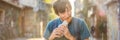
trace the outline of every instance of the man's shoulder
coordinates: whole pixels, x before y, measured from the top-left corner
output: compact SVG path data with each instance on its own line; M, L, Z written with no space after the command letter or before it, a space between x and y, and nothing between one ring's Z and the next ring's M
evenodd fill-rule
M49 24L55 24L58 20L59 22L59 18L56 18L54 19L50 21L49 20Z
M73 17L73 20L79 22L83 22L84 20L84 19Z
M56 23L58 19L57 17L56 19L54 19L48 22L47 26L48 30L52 31L56 26L54 26L58 23Z

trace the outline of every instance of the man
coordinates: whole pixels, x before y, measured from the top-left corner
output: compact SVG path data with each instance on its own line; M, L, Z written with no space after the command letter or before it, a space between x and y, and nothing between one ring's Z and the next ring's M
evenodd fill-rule
M70 4L68 0L57 0L53 5L53 7L55 11L55 13L60 17L49 22L47 26L44 34L44 38L47 40L88 40L89 36L90 36L86 23L81 19L76 18L72 17L71 16L71 9L72 9ZM67 26L63 25L60 25L64 22L62 21L67 21L68 25Z

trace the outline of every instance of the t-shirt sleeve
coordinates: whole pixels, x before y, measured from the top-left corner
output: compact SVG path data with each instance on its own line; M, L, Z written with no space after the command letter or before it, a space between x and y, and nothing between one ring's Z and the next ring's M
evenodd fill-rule
M49 22L46 27L43 37L48 40L48 39L51 34L50 27L52 26L52 22Z
M82 21L81 24L82 32L81 33L81 37L83 40L87 38L89 38L90 34L90 32L89 32L87 24L86 25L85 21Z

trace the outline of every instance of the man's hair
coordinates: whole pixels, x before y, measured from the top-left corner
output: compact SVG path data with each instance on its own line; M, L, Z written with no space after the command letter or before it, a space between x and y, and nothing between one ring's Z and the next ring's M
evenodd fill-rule
M58 15L58 13L62 13L66 11L64 10L68 7L66 7L67 4L70 8L70 11L72 9L70 4L69 0L58 0L53 4L53 8L56 14Z

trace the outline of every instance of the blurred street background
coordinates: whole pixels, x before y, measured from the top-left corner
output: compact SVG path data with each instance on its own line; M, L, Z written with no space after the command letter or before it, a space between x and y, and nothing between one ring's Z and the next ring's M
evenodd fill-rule
M47 24L49 21L58 17L55 13L53 9L52 4L57 0L0 0L0 40L44 40L43 38L43 34ZM120 40L120 11L119 13L120 5L120 1L118 0L69 0L72 6L72 16L75 17L84 19L87 23L89 30L91 34L91 35L89 39L92 40Z

